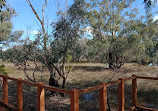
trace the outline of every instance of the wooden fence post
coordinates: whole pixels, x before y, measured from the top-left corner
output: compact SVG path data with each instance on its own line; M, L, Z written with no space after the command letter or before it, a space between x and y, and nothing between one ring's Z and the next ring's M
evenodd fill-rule
M136 75L132 75L133 79L132 80L132 106L135 108L137 104L137 79Z
M79 90L75 89L74 88L71 92L70 98L71 97L70 99L71 103L71 111L79 111Z
M45 89L43 87L44 84L43 83L39 83L38 86L38 95L37 100L38 98L37 102L38 100L38 111L45 111Z
M18 111L23 111L23 90L22 79L20 77L17 82L17 103Z
M3 100L4 104L8 104L8 85L7 76L3 78Z
M119 111L125 111L125 93L124 88L125 84L124 83L124 79L122 78L118 80L122 81L119 83L119 87L118 91L120 92L118 92L119 98Z
M105 84L104 83L102 84L103 86L100 90L100 111L107 111L107 88Z

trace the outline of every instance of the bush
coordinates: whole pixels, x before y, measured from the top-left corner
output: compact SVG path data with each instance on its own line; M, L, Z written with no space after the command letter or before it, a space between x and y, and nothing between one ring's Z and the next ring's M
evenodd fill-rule
M0 74L3 75L7 75L7 73L5 69L5 65L0 65Z

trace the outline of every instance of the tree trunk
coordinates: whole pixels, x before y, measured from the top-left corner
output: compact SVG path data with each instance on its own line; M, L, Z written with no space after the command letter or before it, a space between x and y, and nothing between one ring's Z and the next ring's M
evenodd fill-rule
M65 89L66 87L66 77L62 77L63 81L62 82L62 89ZM58 93L63 97L66 95L63 93Z
M53 74L53 69L52 65L49 65L48 69L50 74L49 85L55 87L60 87L60 85L56 79L55 78L55 71ZM67 78L63 77L63 81L62 86L63 90L66 86L66 79ZM51 91L51 94L57 93L55 91ZM62 93L58 93L63 97L64 97L64 94Z
M108 65L109 63L109 68L112 69L119 69L125 62L125 57L123 56L119 56L115 55L111 52L109 52L107 59Z
M50 74L49 83L50 86L59 87L60 87L59 83L58 82L55 78L55 74L53 72L53 68L51 64L50 65L49 63L48 68Z
M62 88L65 89L66 85L66 77L63 77Z

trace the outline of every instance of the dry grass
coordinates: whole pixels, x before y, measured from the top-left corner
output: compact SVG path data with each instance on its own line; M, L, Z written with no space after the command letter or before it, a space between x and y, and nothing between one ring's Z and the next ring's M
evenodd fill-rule
M156 66L143 66L133 63L126 63L121 69L115 70L108 69L108 65L103 64L99 63L71 63L73 64L68 64L66 65L74 67L72 72L71 70L67 81L68 85L70 84L79 83L80 83L84 86L77 87L79 86L72 86L72 88L83 88L87 87L85 83L85 87L82 83L90 82L93 83L88 86L97 85L97 82L108 82L118 80L119 78L123 78L133 76L131 75L135 74L139 76L143 76L158 77L158 67ZM6 71L7 71L9 76L17 78L21 77L19 78L27 79L22 69L20 69L17 65L17 68L14 64L10 63L4 63L6 67ZM36 78L40 81L41 77L47 84L49 77L49 72L45 69L43 73L41 71L37 71L35 74ZM27 73L30 73L30 77L32 76L31 71ZM138 82L139 84L139 81ZM69 89L69 86L68 87Z
M115 70L108 69L108 65L107 64L95 63L72 63L66 65L74 67L73 71L70 74L67 81L67 89L72 89L76 88L81 89L89 87L94 86L102 82L108 82L117 80L120 78L124 78L132 76L134 74L139 76L143 76L158 77L158 67L156 66L145 66L139 65L135 63L126 63L121 69ZM138 96L139 100L138 103L145 106L156 108L158 105L158 81L146 80L138 80ZM57 101L59 107L57 108L62 107L68 110L69 108L69 101L68 98L70 97L61 100L60 97L58 100L57 98L53 96L54 97L47 96L47 98L46 102L51 104L46 105L49 110L51 110L55 111L54 106L55 108L54 104L52 107L52 102L53 104L57 103L54 101ZM21 77L22 78L26 80L27 80L22 69L19 69L19 67L15 67L14 64L8 63L4 63L6 67L6 71L7 71L9 76L17 78ZM110 102L111 106L117 107L117 103L118 99L117 94L117 87L113 87L110 89L109 87L108 93L109 93L108 97L110 98ZM41 81L46 83L44 84L48 84L49 76L49 72L45 69L43 73L40 70L35 73L36 77L38 81ZM81 105L83 109L92 106L96 108L97 109L93 111L97 111L99 107L98 108L98 104L93 104L94 102L87 100L86 99L84 95L81 95ZM128 107L131 105L131 82L126 82L125 86L126 90L125 89L126 95L126 103ZM93 100L97 101L99 102L96 97L96 93L92 95ZM86 106L82 105L86 103ZM68 104L63 104L64 103L68 103ZM49 92L48 95L50 95ZM62 104L64 105L63 107Z

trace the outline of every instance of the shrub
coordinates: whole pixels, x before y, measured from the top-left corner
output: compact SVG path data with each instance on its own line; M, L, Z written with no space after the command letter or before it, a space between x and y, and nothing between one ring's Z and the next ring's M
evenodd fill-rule
M5 69L5 65L0 65L0 74L3 75L7 75L7 73Z

